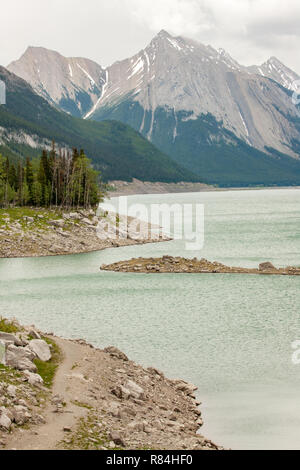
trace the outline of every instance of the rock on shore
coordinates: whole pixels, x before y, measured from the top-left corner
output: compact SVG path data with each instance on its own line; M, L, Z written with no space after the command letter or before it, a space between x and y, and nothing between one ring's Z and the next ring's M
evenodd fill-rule
M39 356L39 350L35 352L30 340L29 329L21 328L16 322L12 324L6 323L13 326L20 331L13 333L7 333L0 330L0 343L1 347L0 362L0 448L5 446L7 434L20 427L44 423L44 417L42 416L40 407L47 395L48 391L44 386L44 382L41 376L37 372L37 368L34 362ZM42 358L50 361L51 357L50 347L44 340L40 339L39 344L40 348L48 358Z
M126 261L122 261L107 265L102 265L100 270L120 272L145 273L207 273L224 273L252 274L269 275L300 275L300 267L294 267L290 266L285 268L276 268L269 262L261 263L258 269L243 268L241 267L229 267L218 262L211 262L205 259L198 260L197 258L189 259L181 257L164 256L160 258L137 258Z

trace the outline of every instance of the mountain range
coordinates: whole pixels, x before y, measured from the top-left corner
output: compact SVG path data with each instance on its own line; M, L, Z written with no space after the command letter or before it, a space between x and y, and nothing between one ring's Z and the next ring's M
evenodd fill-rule
M133 177L141 180L173 182L197 180L195 176L177 164L158 149L140 134L125 124L114 121L98 122L85 120L71 116L55 108L33 90L30 84L13 74L3 67L0 67L0 78L6 85L6 105L0 105L0 152L12 160L40 155L42 148L50 149L54 140L58 148L67 151L71 151L72 147L83 148L88 157L92 159L95 169L100 170L106 180L120 179L126 181L131 181Z
M298 111L292 100L295 83L300 76L274 57L259 66L244 67L222 49L215 49L184 37L175 37L163 30L145 48L132 57L115 63L105 68L90 60L81 58L66 58L56 52L42 48L29 47L20 59L10 64L7 69L27 81L35 92L56 108L85 121L119 121L133 128L179 165L204 182L228 186L263 184L299 184L300 166L300 121Z

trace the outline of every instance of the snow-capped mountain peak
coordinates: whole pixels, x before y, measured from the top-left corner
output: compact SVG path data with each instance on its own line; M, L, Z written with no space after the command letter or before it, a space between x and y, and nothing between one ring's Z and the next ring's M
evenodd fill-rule
M57 105L67 112L77 116L80 116L92 108L97 101L102 92L102 89L105 82L105 70L98 64L88 59L82 58L66 58L57 52L40 47L28 47L19 60L11 63L7 68L12 72L29 82L38 93L53 104Z
M74 115L90 119L101 119L105 116L111 116L106 110L119 110L113 116L130 124L150 139L154 141L156 128L160 124L158 115L161 110L171 116L174 126L169 135L174 145L178 138L180 123L179 115L184 115L185 121L198 119L202 116L211 116L225 128L249 145L263 151L267 148L273 147L283 153L295 156L291 143L297 138L297 133L288 120L288 116L296 116L296 109L288 93L277 84L289 90L295 89L295 83L300 77L276 58L272 57L260 66L247 67L240 64L227 52L182 36L174 36L162 29L146 47L130 58L116 62L106 69L88 59L63 57L59 53L42 48L30 47L20 59L9 66L9 70L28 81L36 91L53 104ZM133 117L133 109L139 109Z
M282 63L280 60L279 61L275 56L271 57L265 62L260 66L252 66L247 69L252 73L256 73L264 77L267 77L281 84L285 88L293 91L297 89L295 82L299 80L300 76Z

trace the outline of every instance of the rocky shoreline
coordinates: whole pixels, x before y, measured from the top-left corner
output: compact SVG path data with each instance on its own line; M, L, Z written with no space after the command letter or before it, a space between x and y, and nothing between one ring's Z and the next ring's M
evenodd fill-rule
M129 196L129 195L156 194L185 193L208 191L217 189L213 186L202 183L184 182L173 183L151 182L146 182L138 180L134 178L131 182L121 181L111 181L109 184L110 189L109 194L110 197Z
M147 182L141 181L134 178L131 182L121 181L111 181L108 185L110 189L108 192L110 197L128 196L150 194L160 194L183 193L210 192L239 191L265 190L284 189L299 189L299 186L268 186L264 187L260 186L240 187L221 187L210 185L204 183L182 182L177 183Z
M276 268L272 263L268 262L261 263L257 269L255 268L229 267L218 262L211 262L205 259L198 260L197 258L192 259L188 259L181 257L164 256L160 258L137 258L126 261L122 261L107 265L102 265L100 270L108 271L138 273L178 273L219 274L245 274L268 275L287 275L291 276L300 275L300 267L295 267L291 266L284 268Z
M215 450L222 449L198 433L203 423L195 392L197 388L193 385L182 380L170 380L160 371L151 367L145 368L128 359L126 355L115 347L108 347L103 350L97 349L82 340L67 340L43 333L32 326L23 327L16 321L0 320L0 445L2 449L28 450L59 449L90 449L99 450L124 449L178 450L182 449L197 450ZM49 378L46 373L55 357L57 368L51 382L47 383Z
M148 236L149 230L142 228L140 233L145 233L145 237L134 237L132 231L126 231L120 235L114 227L114 220L111 214L97 215L94 210L79 210L72 212L64 212L60 210L40 209L21 210L13 209L9 211L0 210L0 258L12 258L35 257L65 255L84 253L117 247L157 242L169 240L160 232L155 240ZM133 223L137 226L144 223L128 217L129 223ZM125 225L122 216L118 216L118 225Z

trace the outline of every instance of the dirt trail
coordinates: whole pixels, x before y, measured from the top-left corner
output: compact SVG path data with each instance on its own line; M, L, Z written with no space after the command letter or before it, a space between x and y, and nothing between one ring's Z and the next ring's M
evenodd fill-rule
M6 448L9 449L13 448L19 450L51 450L55 449L57 445L66 435L63 429L66 427L73 428L78 419L86 415L88 411L86 408L79 407L73 404L75 391L75 396L85 389L86 384L82 379L77 377L71 368L82 360L87 348L78 344L55 337L55 341L61 349L63 357L55 377L52 392L52 396L58 395L64 398L65 405L62 413L54 413L55 407L50 401L42 412L47 424L35 426L29 430L25 430L19 429L8 439ZM72 384L72 388L69 383L75 381L76 385ZM69 377L73 375L74 379Z

